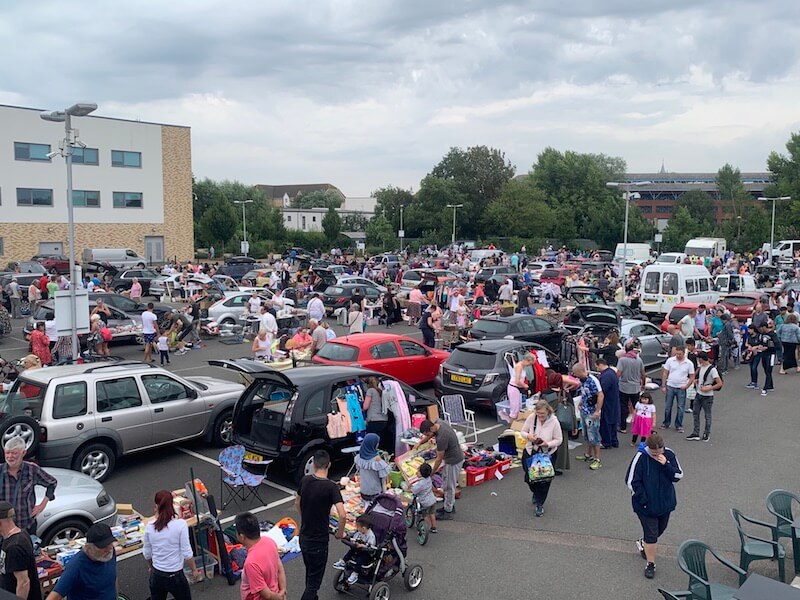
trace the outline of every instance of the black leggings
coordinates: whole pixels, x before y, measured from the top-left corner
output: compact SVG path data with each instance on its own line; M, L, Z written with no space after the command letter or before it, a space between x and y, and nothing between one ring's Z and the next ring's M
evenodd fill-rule
M171 594L175 600L191 600L191 593L189 585L183 570L173 573L162 572L154 568L150 575L149 584L151 600L166 600L168 594Z

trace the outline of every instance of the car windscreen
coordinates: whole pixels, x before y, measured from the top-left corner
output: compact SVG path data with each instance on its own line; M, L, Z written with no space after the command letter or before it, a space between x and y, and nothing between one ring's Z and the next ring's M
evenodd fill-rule
M507 332L509 328L509 324L505 321L485 320L479 320L474 323L472 330L474 332L479 332L485 334L503 334Z
M340 362L345 361L349 362L357 360L358 352L358 348L346 344L335 342L329 342L322 347L317 354L318 357L328 360Z
M494 353L484 351L461 348L456 348L446 362L447 366L463 368L469 370L489 370L495 368L496 356Z
M542 274L541 277L546 278L558 278L561 274L559 270L553 269L545 269Z
M324 294L328 296L335 296L344 294L344 288L339 286L329 286L324 290Z
M41 306L37 308L32 317L34 321L45 321L54 319L55 317L54 309L45 306Z

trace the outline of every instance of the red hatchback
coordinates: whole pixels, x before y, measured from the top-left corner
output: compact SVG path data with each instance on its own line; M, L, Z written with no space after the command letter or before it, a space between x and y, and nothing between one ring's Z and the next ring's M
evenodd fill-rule
M731 314L741 322L751 319L756 305L764 294L761 292L735 292L727 295L721 302Z
M327 365L356 366L386 374L412 386L433 381L438 374L439 367L449 356L448 352L429 348L410 337L386 333L365 333L339 337L329 341L311 361L316 364Z
M668 327L670 324L675 325L687 314L693 309L697 309L703 303L693 302L684 302L675 305L663 320L660 328L663 332L667 332ZM714 312L716 310L717 304L705 305ZM707 321L707 328L710 321L709 318Z
M540 283L553 283L559 286L563 287L571 271L569 269L561 268L549 268L543 270L540 276Z

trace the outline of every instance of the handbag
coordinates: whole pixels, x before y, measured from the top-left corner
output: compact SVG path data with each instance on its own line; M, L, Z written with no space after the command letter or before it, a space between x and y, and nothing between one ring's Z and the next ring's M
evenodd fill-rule
M556 408L556 416L562 429L570 431L574 429L575 422L574 405L570 405L569 401L565 400L560 400Z
M694 384L686 389L686 399L690 401L692 401L696 398L697 394L697 389Z

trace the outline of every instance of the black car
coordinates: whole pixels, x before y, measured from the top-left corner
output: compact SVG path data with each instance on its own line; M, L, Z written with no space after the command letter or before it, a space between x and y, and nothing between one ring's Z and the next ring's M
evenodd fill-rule
M518 340L496 339L492 340L467 342L456 347L449 358L441 365L439 374L435 380L434 386L437 397L452 394L461 394L469 406L480 406L492 408L499 402L508 401L507 388L513 367L527 352L537 353L541 361L543 355L547 360L547 365L558 372L566 374L567 369L556 355L540 345Z
M622 322L622 318L616 307L603 304L588 303L579 305L567 314L563 322L563 326L571 333L577 333L587 325L591 325L599 329L604 329L609 330L616 328L619 332Z
M348 308L351 300L356 290L360 290L368 303L373 304L377 302L381 295L380 291L376 288L358 284L334 284L326 287L323 294L323 303L326 309L326 313L330 315L337 309L342 307Z
M137 278L142 288L142 293L144 297L149 295L150 282L154 279L161 276L160 274L150 269L144 268L142 269L139 268L135 269L121 270L115 273L109 284L111 289L118 294L131 289L133 278Z
M544 318L526 314L516 314L508 317L490 316L475 321L470 331L470 339L482 340L508 338L538 343L556 355L560 355L561 343L565 332Z
M338 412L337 399L343 397L346 389L355 391L359 396L364 394L364 378L375 376L381 382L393 379L383 374L355 367L323 366L310 366L279 372L260 362L247 359L213 360L208 364L238 371L245 374L251 382L234 406L232 441L245 447L248 461L276 460L298 480L311 471L311 460L315 451L323 449L329 452L333 460L345 458L352 460L352 455L342 455L341 449L358 445L353 432L332 440L328 433L329 416ZM410 412L424 412L434 402L399 381ZM394 450L394 418L390 412L388 437Z
M90 302L96 302L97 299L102 299L104 303L111 307L132 315L141 315L147 308L147 303L142 302L138 303L126 296L108 292L93 292L88 295ZM173 309L170 305L158 302L153 302L154 306L153 312L157 315L159 322Z
M489 279L493 279L503 284L505 278L512 280L516 284L520 275L513 267L499 266L492 266L490 267L483 267L476 273L474 279L475 283L484 282L484 283Z
M217 269L217 273L230 276L237 281L241 281L242 277L256 267L256 261L252 257L242 256L230 257L222 266Z

